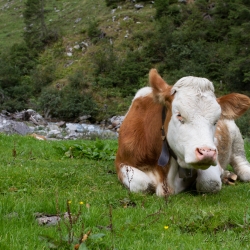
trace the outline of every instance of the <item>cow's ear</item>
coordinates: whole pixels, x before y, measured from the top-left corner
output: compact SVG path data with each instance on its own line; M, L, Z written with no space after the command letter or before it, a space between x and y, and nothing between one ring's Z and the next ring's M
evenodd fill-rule
M165 105L166 101L170 99L171 97L171 89L172 87L167 84L161 77L158 73L156 69L151 69L149 73L149 83L153 90L153 94L156 101L161 103Z
M248 96L241 94L233 93L220 97L221 98L217 98L217 102L220 104L222 112L221 114L221 118L224 119L235 119L239 117L245 113L249 108L250 106L250 99Z

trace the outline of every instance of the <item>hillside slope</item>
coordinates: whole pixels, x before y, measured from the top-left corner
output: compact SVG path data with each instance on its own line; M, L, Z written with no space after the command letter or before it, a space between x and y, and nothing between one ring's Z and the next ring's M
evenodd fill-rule
M46 18L48 25L52 25L60 33L62 38L56 43L49 46L45 50L39 57L39 63L42 75L48 67L53 66L53 79L50 85L61 88L68 84L68 78L81 70L85 83L86 91L92 91L92 85L96 83L93 74L97 67L102 67L101 63L109 53L110 47L118 59L125 58L127 51L142 49L143 44L142 37L153 29L154 25L154 18L155 10L152 4L143 4L144 7L140 9L135 9L135 4L128 1L119 6L115 9L108 8L103 0L88 1L88 0L70 2L65 0L59 1L47 1L46 6L47 11ZM0 52L5 51L15 44L23 42L24 20L23 22L24 1L15 0L11 1L5 0L0 1ZM105 104L109 103L110 108L109 113L121 112L124 113L127 108L131 98L121 98L116 90L111 91L101 87L97 86L98 91L94 90L93 94L100 108ZM97 31L98 36L90 38L90 33ZM117 106L121 107L117 111ZM150 69L150 65L148 65L148 70ZM104 118L101 115L100 119Z
M74 1L58 0L46 1L46 24L55 34L59 34L57 41L46 41L44 50L35 57L31 48L25 45L23 39L25 1L15 0L11 1L0 0L0 73L0 102L2 109L13 111L28 108L33 108L47 117L72 120L82 115L91 115L94 121L100 121L113 115L125 113L135 92L141 87L146 85L148 72L151 67L156 67L162 76L171 84L183 76L190 75L205 77L213 81L218 96L233 91L247 93L250 89L250 71L248 66L250 58L249 46L250 36L250 3L246 0L238 0L231 1L220 0L208 1L200 0L192 1L164 0L135 2L130 0L116 1L117 5L115 9L106 6L106 1L102 0L88 1L90 0ZM248 118L243 121L245 129L245 134L250 134Z

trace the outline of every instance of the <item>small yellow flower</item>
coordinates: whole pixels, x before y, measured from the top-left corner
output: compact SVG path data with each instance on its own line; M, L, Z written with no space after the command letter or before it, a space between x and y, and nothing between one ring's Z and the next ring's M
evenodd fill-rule
M70 204L73 202L70 200L69 199L67 203Z
M164 226L164 228L166 231L169 227L170 226Z
M81 205L85 204L81 201L78 203Z

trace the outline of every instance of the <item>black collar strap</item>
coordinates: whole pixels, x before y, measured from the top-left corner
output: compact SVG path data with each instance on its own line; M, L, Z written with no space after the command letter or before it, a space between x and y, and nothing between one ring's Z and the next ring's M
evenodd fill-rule
M166 135L164 129L164 124L166 117L166 107L164 106L162 110L162 129L161 127L162 135L162 142L163 140L162 146L162 150L160 156L158 160L158 165L162 167L166 166L169 161L170 157L169 149L168 144L166 139Z

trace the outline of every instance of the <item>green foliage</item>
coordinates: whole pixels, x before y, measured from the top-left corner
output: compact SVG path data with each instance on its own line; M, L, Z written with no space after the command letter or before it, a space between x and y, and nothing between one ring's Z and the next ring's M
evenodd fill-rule
M123 97L134 95L140 86L140 79L146 76L150 68L150 63L148 59L139 51L129 51L124 59L115 61L109 71L105 70L97 78L98 84L102 86L109 87L115 87L120 89Z
M35 94L39 94L43 88L51 84L55 78L55 69L56 69L55 65L48 64L44 66L44 65L39 64L31 73L32 84L34 89Z
M49 28L47 23L46 22L46 16L48 12L49 11L45 8L46 2L46 0L27 0L25 3L25 9L23 13L24 20L25 24L24 39L27 45L30 49L34 49L34 51L39 51L43 49L45 45L49 44L49 43L57 41L59 37L59 32L57 28L55 28L55 26L50 27Z
M61 102L59 107L55 115L63 119L70 119L79 117L81 115L95 115L97 110L97 106L95 101L90 93L78 92L80 91L76 89L66 88L61 92Z
M118 3L122 2L120 1L122 0L105 0L107 6L112 8L116 8Z
M28 0L25 4L25 9L23 13L25 25L25 29L24 36L25 41L30 48L39 49L43 48L43 41L47 35L48 32L46 23L45 22L45 16L46 12L45 7L45 0Z
M79 159L82 158L86 158L96 160L114 161L117 149L117 141L107 141L96 139L94 142L88 143L75 144L75 143L69 146L60 148L63 152L64 153L64 157L71 158L75 158Z
M107 44L105 44L105 49L99 50L93 55L93 61L95 68L94 74L97 76L101 75L102 74L107 74L114 70L115 67L118 62L118 59L116 55L115 54L113 47ZM108 84L103 84L108 87L110 87L113 85L108 86Z
M99 29L98 22L95 20L91 21L90 21L87 31L88 37L93 41L91 42L96 43L99 39L101 34L101 30Z
M32 93L32 86L28 76L33 68L35 67L36 63L32 53L30 52L25 44L14 44L10 49L10 50L0 56L0 61L1 65L0 70L0 98L1 108L13 112L17 110L23 109L27 107L27 101Z
M175 3L160 0L156 2L156 16L158 20L158 28L152 40L150 40L146 48L149 56L157 62L160 62L159 68L162 73L167 75L175 81L181 76L189 75L204 76L215 82L221 81L228 84L226 85L232 89L241 90L249 90L249 75L250 75L248 66L249 58L249 34L250 27L248 23L249 13L249 8L240 1L227 1L219 0L212 4L205 1L196 1L191 5L185 5L183 4L178 7ZM174 80L174 73L176 77Z
M66 112L67 119L72 119L84 109L81 101L86 99L93 100L93 105L86 104L91 113L96 115L97 119L103 115L102 109L98 110L94 98L101 107L106 102L110 102L109 115L113 115L120 112L124 113L131 97L139 88L146 85L148 72L151 67L156 67L169 83L173 83L181 77L188 75L194 75L209 78L217 87L221 81L225 92L230 91L249 91L250 81L250 71L248 66L250 59L249 49L250 33L250 21L249 1L243 0L217 1L197 0L190 4L173 0L156 0L154 4L150 1L136 1L136 3L145 3L142 9L135 11L133 1L115 0L98 1L94 3L87 1L74 2L70 3L63 1L28 0L19 4L13 1L13 7L9 13L9 21L23 12L26 29L24 36L26 43L13 46L10 51L0 52L0 99L1 107L13 111L31 106L30 99L39 100L41 110L51 115L64 117ZM13 44L12 40L21 29L19 23L12 23L7 33L5 26L10 22L4 18L7 14L4 10L2 18L4 25L0 25L3 32L1 38L7 43ZM82 52L74 49L72 58L65 56L66 49L79 42L86 40L91 46ZM68 94L62 89L59 93L53 92L51 86L68 78ZM45 102L41 102L40 94L47 100L52 100L53 96L62 103L55 108ZM122 6L116 10L116 20L112 21L112 14L105 4L112 8ZM72 30L72 22L79 13L84 21L75 24ZM64 38L57 43L50 44L59 38L61 28L64 32ZM129 37L124 39L124 32L129 32ZM108 93L103 96L102 95L103 88ZM126 16L131 18L126 21L122 19Z
M79 90L83 89L87 89L88 87L88 85L85 79L85 75L82 69L79 69L75 71L74 74L70 75L68 79L69 79L70 87L73 89L79 89Z
M88 115L95 116L97 111L97 105L93 98L91 94L79 91L79 89L68 86L62 90L58 90L54 88L44 88L38 100L39 106L38 104L39 109L43 111L44 115L47 117L51 116L66 120L71 120L76 118L82 115Z
M168 8L170 4L169 1L170 0L156 0L155 2L156 14L156 18L159 18L168 14L168 10L169 10Z
M56 89L52 87L53 88L44 88L38 100L38 106L41 111L43 111L45 118L47 118L51 115L56 114L59 104L60 106L61 100L60 92Z

